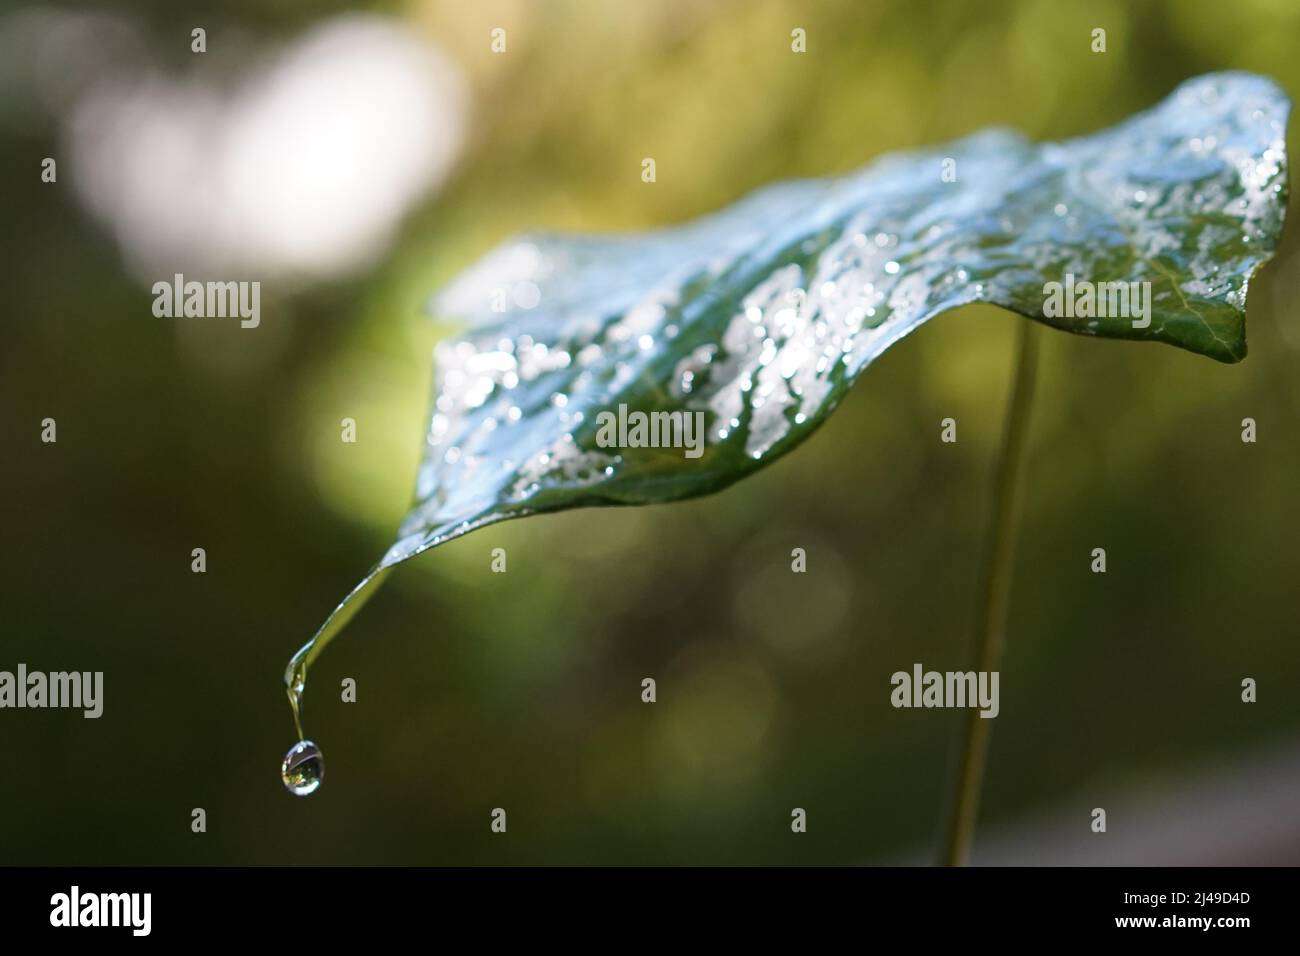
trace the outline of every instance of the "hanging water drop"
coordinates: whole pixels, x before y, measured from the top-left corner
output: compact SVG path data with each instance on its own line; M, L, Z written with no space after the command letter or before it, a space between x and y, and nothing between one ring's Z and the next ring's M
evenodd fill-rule
M322 784L324 772L322 751L312 742L307 740L301 740L287 752L282 763L282 779L286 789L297 796L306 796L315 792Z

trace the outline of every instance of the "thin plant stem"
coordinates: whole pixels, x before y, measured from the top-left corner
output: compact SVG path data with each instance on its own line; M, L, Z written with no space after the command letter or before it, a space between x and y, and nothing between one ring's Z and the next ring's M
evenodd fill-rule
M1008 404L993 488L993 521L983 573L981 599L975 632L976 673L998 671L1002 656L1009 595L1012 578L1032 402L1038 361L1037 322L1022 320L1014 382ZM948 866L962 866L968 862L976 821L992 719L981 717L979 708L969 708L965 714L960 753L942 860Z

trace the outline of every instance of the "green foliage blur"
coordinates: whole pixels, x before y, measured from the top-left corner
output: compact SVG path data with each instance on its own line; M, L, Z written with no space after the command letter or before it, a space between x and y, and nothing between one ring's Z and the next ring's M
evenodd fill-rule
M918 663L945 671L968 667L995 452L1020 318L978 306L937 318L873 365L829 424L794 454L721 495L646 509L589 509L492 526L404 565L314 667L306 701L306 732L326 753L325 786L305 801L284 793L277 764L295 738L281 680L285 662L388 545L409 500L426 421L432 345L453 330L422 313L427 295L506 236L526 229L630 230L674 223L717 208L772 180L846 172L888 151L946 141L993 123L1051 139L1094 131L1155 103L1186 77L1224 68L1261 71L1300 95L1300 6L1289 0L1061 3L538 0L359 4L405 22L457 63L471 87L470 135L450 179L406 218L393 246L361 273L264 298L263 328L153 318L150 291L126 271L114 238L82 209L70 187L40 184L39 162L58 148L50 123L0 126L5 208L0 394L3 460L0 668L104 670L105 715L96 722L69 711L0 711L0 863L829 864L929 860L938 836L960 713L891 709L889 675ZM1249 292L1248 359L1230 367L1171 348L1044 333L1026 505L976 858L984 832L1008 833L1048 812L1086 833L1091 807L1107 807L1117 860L1132 837L1121 821L1153 804L1177 820L1185 781L1226 777L1244 756L1295 755L1300 729L1297 594L1300 529L1300 241L1294 229ZM147 23L153 42L185 44L193 22L283 40L355 3L117 3ZM1268 848L1220 839L1204 859L1219 863L1300 862L1296 828ZM509 53L489 52L490 29L508 29ZM507 835L488 832L493 807L509 811ZM939 443L943 417L958 420L958 444ZM339 442L341 418L357 419L358 443ZM44 417L58 420L58 444L38 441ZM808 810L808 833L790 833L792 808ZM207 809L208 833L190 832L191 808ZM1240 702L1245 676L1259 681L1259 703ZM207 549L207 574L190 573L193 547ZM807 550L808 574L789 572L794 547ZM1094 547L1107 549L1107 574L1089 572ZM1258 443L1241 443L1242 418L1257 419ZM657 679L658 703L641 703L642 678ZM489 573L495 547L507 549L508 573ZM790 52L792 28L807 30L808 53ZM1090 52L1092 28L1107 29L1107 53ZM1253 790L1242 784L1229 797L1248 814ZM657 183L640 182L645 156L656 158ZM339 700L345 677L357 679L357 703ZM1188 831L1192 849L1217 835Z

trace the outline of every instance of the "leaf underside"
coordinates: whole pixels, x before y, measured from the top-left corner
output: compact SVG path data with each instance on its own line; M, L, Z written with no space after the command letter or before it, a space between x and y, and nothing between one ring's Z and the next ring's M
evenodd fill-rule
M437 346L433 405L414 501L392 548L291 663L301 674L384 570L424 550L497 520L581 506L667 502L720 490L791 450L823 423L859 374L881 353L928 319L965 303L990 302L1071 333L1164 342L1229 363L1244 358L1247 282L1277 247L1288 197L1284 131L1290 102L1273 81L1241 72L1190 79L1156 107L1100 133L1060 143L1035 144L1008 130L988 130L936 149L889 155L846 177L777 183L690 224L639 235L588 236L528 235L509 240L453 281L432 303L439 316L468 322L468 332ZM697 459L676 448L599 446L597 417L622 405L631 411L703 413L704 445ZM1132 316L1045 316L1046 283L1149 283L1149 326L1135 328Z

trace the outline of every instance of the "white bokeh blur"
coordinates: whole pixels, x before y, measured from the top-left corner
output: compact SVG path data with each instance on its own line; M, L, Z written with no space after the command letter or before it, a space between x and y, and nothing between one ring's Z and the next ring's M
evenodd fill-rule
M469 90L458 68L432 44L398 21L367 15L347 15L326 21L279 48L251 47L247 34L229 36L240 56L217 56L225 35L208 35L208 54L183 51L192 63L179 71L154 64L134 23L100 14L28 13L0 21L0 48L38 49L58 45L61 63L86 64L77 76L42 74L43 56L32 55L24 88L60 124L60 178L69 177L79 198L117 239L129 270L144 283L174 274L306 282L348 274L371 264L386 251L405 213L445 181L463 145Z

